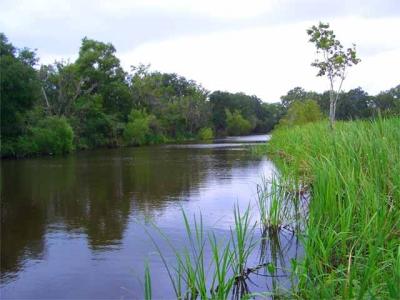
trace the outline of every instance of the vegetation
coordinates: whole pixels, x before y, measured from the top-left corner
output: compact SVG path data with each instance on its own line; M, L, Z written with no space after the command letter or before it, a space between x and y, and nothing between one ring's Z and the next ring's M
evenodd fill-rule
M343 120L366 119L373 119L380 115L388 117L400 115L400 84L395 87L382 92L375 96L370 95L360 87L352 89L347 92L340 92L337 103L336 112L336 120ZM304 102L308 100L313 100L317 102L321 110L324 117L328 117L330 108L330 92L319 93L312 91L307 91L300 87L295 87L281 97L281 101L285 114L292 103L296 101L300 102Z
M316 46L317 52L321 55L321 59L316 59L311 65L318 68L319 71L317 76L327 76L330 83L330 89L329 93L330 97L330 106L329 117L331 128L334 127L336 107L340 91L341 91L343 82L345 78L347 68L359 63L360 61L356 54L355 45L351 48L349 48L345 51L343 51L343 47L340 42L336 37L333 31L329 29L330 25L320 22L318 26L313 26L307 30L307 33L310 37L310 41ZM337 86L334 85L339 78L339 82Z
M280 163L284 173L310 186L311 199L304 242L305 248L305 259L297 270L297 275L299 280L297 297L310 299L397 298L400 294L400 222L400 143L400 118L370 120L336 124L335 132L330 130L325 122L309 124L275 131L269 145L269 151Z
M163 73L149 70L149 66L141 65L132 68L130 73L123 70L113 45L83 38L78 57L75 62L58 61L53 64L38 66L38 59L35 52L25 49L17 49L9 42L4 34L0 34L1 93L2 97L1 114L1 157L18 157L37 154L64 153L77 149L153 144L176 140L195 139L212 139L215 132L219 135L238 135L252 132L266 132L272 129L278 121L281 114L280 104L263 104L259 98L241 93L233 94L218 91L211 94L197 83L176 74ZM229 129L227 122L226 108L232 112ZM69 133L59 129L61 121ZM42 119L48 120L45 126Z
M199 140L210 140L214 138L214 135L213 130L209 127L204 127L199 130L198 137Z
M229 135L245 135L250 133L252 129L252 126L249 121L243 118L241 114L238 110L235 110L232 114L227 108L226 111L226 125L227 131Z
M333 132L325 121L290 127L283 127L276 130L267 148L280 166L281 174L270 181L265 181L258 189L259 220L255 222L249 220L249 207L243 214L235 207L235 225L228 240L218 241L212 231L207 239L202 226L202 221L195 218L193 225L183 213L190 247L182 250L175 248L165 235L177 258L175 264L170 264L163 258L178 299L202 299L249 298L253 296L305 299L351 299L355 298L396 299L400 293L400 206L400 117L368 121L338 122ZM283 255L279 237L283 230L301 238L306 256L300 260L292 260L289 269L282 268L284 276L277 273L280 259ZM264 293L252 294L247 288L249 274L263 268L274 284ZM256 266L248 266L248 257L259 254L260 264ZM290 286L281 285L276 279L287 276L290 280ZM207 262L203 253L210 248L212 252L212 262ZM260 224L261 238L255 235L255 225ZM159 254L163 257L162 251L157 247Z
M295 101L291 103L288 109L286 114L279 122L280 127L284 126L288 127L296 125L300 125L312 122L315 122L323 119L323 115L318 104L315 100L306 100L304 101Z
M220 136L270 132L285 114L282 122L290 126L320 119L317 107L307 100L315 100L324 116L329 115L331 92L325 92L321 94L296 87L281 98L282 103L264 103L257 97L244 94L215 91L211 94L197 83L176 74L163 73L149 70L149 66L141 65L132 68L131 72L123 71L113 45L83 38L78 57L75 62L58 61L53 64L39 66L36 53L26 48L17 49L9 42L4 34L0 34L1 108L1 157L19 157L38 154L66 153L76 149L82 149L163 143L168 141L192 139L210 139L215 135ZM337 100L336 116L340 120L364 118L374 118L379 115L388 116L400 114L400 85L375 96L370 96L360 88L336 94ZM66 130L53 130L61 121ZM71 134L64 134L72 128L72 146L70 142ZM44 119L52 121L44 125ZM312 114L304 113L311 108ZM56 139L54 134L61 134ZM43 126L49 126L46 130Z

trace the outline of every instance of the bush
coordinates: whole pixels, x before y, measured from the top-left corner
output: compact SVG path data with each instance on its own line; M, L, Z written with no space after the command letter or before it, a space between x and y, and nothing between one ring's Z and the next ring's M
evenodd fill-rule
M33 151L30 152L36 152L46 154L59 154L71 152L73 149L73 136L74 136L72 128L64 117L48 117L41 121L40 121L37 127L32 128L32 138L31 142L24 139L20 139L20 151L26 151L30 146Z
M250 122L244 118L238 110L235 110L232 114L228 109L224 112L226 112L226 116L227 130L229 135L242 135L249 134L253 128L253 127Z
M290 106L287 113L284 118L283 117L279 123L280 127L289 127L297 125L302 125L307 123L319 121L323 119L323 115L320 108L318 104L315 100L308 100L304 101L294 101Z
M20 136L15 144L14 149L14 155L18 157L23 157L34 154L38 152L38 147L34 140L31 137L27 136Z
M210 140L214 138L214 134L212 129L209 127L203 127L205 128L201 128L198 133L198 139L201 140Z
M135 145L156 144L165 142L166 138L161 132L161 130L157 120L155 116L147 114L145 110L132 110L129 116L129 121L124 129L123 136L126 144L131 145Z

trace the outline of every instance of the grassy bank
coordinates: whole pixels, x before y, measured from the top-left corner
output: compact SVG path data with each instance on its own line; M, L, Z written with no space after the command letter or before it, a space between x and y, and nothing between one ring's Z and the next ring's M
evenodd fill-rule
M357 298L400 298L400 118L393 118L389 120L338 122L334 131L330 131L326 122L275 131L270 142L268 150L278 163L283 173L298 179L310 186L311 198L305 240L305 258L297 272L299 280L298 298L327 299L338 298L342 299Z

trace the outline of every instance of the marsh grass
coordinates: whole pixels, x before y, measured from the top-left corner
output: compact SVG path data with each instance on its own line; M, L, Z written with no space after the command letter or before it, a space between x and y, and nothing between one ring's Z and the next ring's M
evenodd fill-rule
M185 229L185 239L188 244L179 250L164 233L153 224L157 231L164 239L175 257L174 263L168 262L159 244L150 232L148 233L166 269L177 299L240 299L254 297L249 288L250 276L259 275L260 269L268 273L267 277L272 278L289 276L280 270L283 265L284 257L280 244L280 228L275 228L275 236L262 239L256 232L257 225L262 224L260 220L253 220L250 215L250 205L242 212L236 204L233 210L234 224L230 230L230 234L224 238L211 231L205 232L201 214L190 219L182 209L182 217ZM145 299L151 299L151 276L149 267L146 263L145 270ZM252 257L252 264L256 255L260 255L260 263L256 265L249 265L249 258ZM281 293L278 280L273 279L273 291ZM271 247L268 253L273 253L266 256L267 247ZM205 255L206 252L212 255Z
M254 230L256 223L252 224L248 207L243 213L235 206L234 211L235 221L234 226L230 231L230 235L226 241L217 238L213 232L205 232L201 213L198 218L194 215L191 222L182 209L182 218L184 222L187 245L179 250L162 231L154 225L158 232L165 240L175 256L175 263L168 263L163 252L151 233L147 231L166 269L177 299L227 299L230 295L234 298L239 299L249 292L246 281L248 274L247 261L257 243L254 239ZM145 295L151 295L150 270L145 266ZM211 259L206 259L205 251L210 251Z
M285 256L292 242L296 238L295 231L298 227L293 225L298 214L298 205L289 202L297 201L295 189L289 191L275 178L271 181L264 180L258 188L258 218L254 219L250 216L251 209L250 205L242 212L237 204L233 208L234 224L225 240L211 231L205 232L201 214L190 219L182 209L182 218L185 230L185 239L188 244L179 250L164 233L153 224L157 231L164 239L176 258L174 263L169 263L155 238L148 232L168 274L169 278L177 299L239 299L255 297L251 292L248 284L252 275L261 275L271 279L272 286L269 292L269 296L285 295L279 284L280 278L292 276L285 266ZM149 266L145 265L145 298L151 297L151 279ZM285 247L281 246L281 234L284 229L292 234ZM249 265L249 258L259 255L259 265ZM260 223L261 233L256 233L256 228ZM212 255L205 255L206 251ZM264 274L259 273L264 269Z
M305 251L305 258L298 268L299 281L297 294L298 298L327 299L400 298L399 261L400 229L400 118L369 121L338 122L334 131L328 130L328 124L323 122L290 129L279 130L274 133L268 147L270 154L274 156L285 176L295 178L310 186L311 200L309 204L306 237L304 241Z

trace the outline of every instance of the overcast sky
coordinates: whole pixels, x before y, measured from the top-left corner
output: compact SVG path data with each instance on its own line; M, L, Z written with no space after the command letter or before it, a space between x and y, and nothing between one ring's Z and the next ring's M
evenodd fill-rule
M344 85L345 90L360 86L372 95L400 84L400 0L349 0L345 1L301 0L248 0L244 1L226 0L120 0L105 1L83 0L0 0L0 31L4 32L12 43L18 47L37 48L41 63L51 63L58 59L76 59L81 40L84 36L113 44L124 68L129 71L131 65L150 63L153 70L176 73L195 80L209 90L226 90L232 92L243 92L256 95L268 102L275 102L291 88L301 86L308 90L322 91L328 88L327 78L316 78L316 70L309 65L315 57L315 50L308 40L306 29L321 20L329 23L345 47L355 43L362 62L350 70Z

